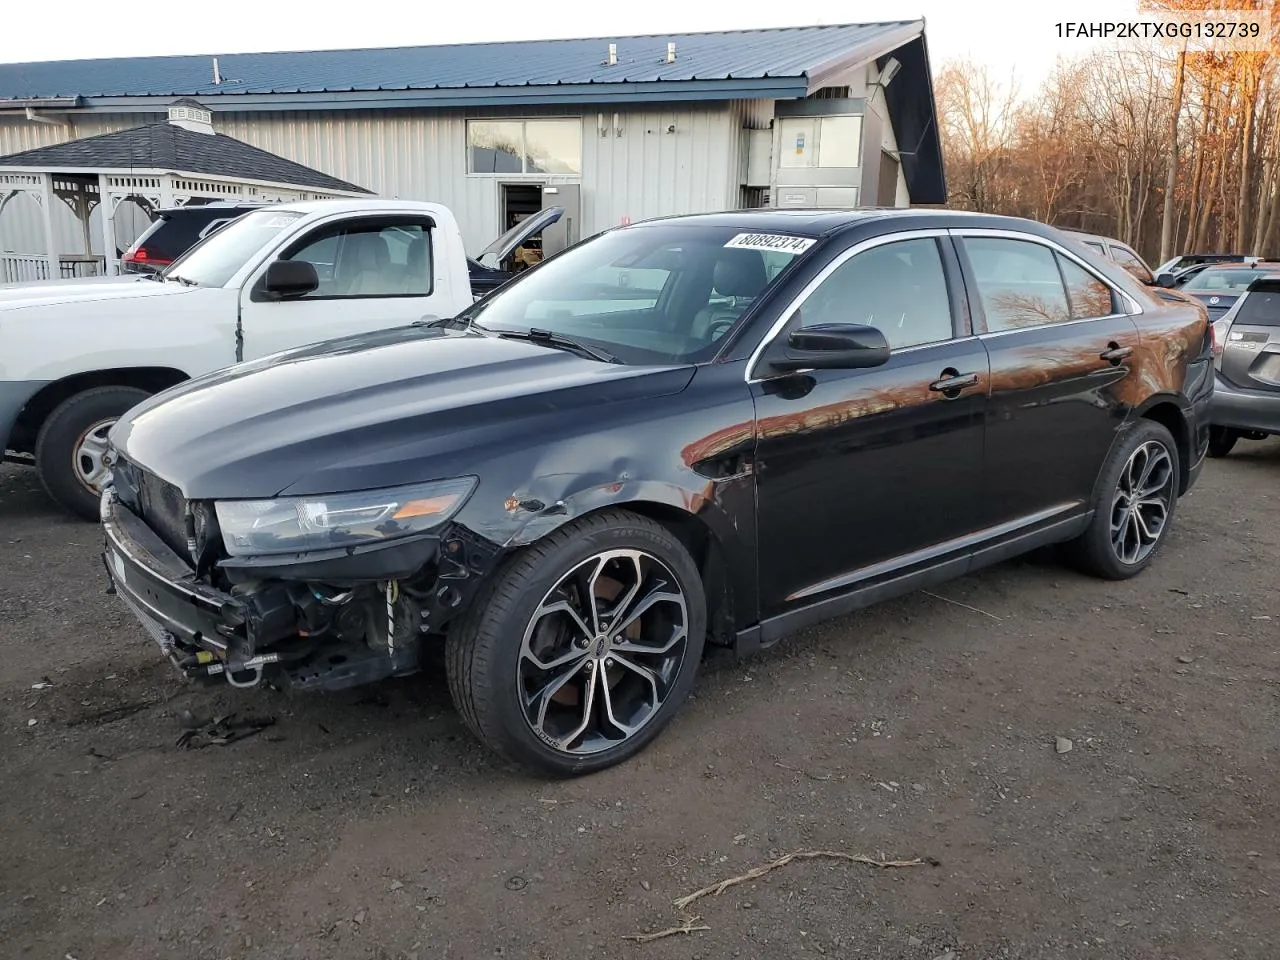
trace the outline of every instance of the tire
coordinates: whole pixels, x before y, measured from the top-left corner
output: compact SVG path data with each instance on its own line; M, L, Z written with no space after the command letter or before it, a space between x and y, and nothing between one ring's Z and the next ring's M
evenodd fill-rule
M1208 456L1215 458L1223 458L1229 454L1241 436L1241 432L1230 428L1214 426L1210 428L1210 436L1208 448Z
M1092 519L1087 530L1067 547L1076 565L1086 572L1103 579L1122 580L1135 576L1149 565L1163 542L1173 521L1177 506L1180 465L1176 443L1167 428L1153 421L1142 420L1131 427L1116 444L1099 475ZM1158 475L1167 485L1142 502L1150 505L1138 511L1121 512L1131 484L1136 476L1127 472L1132 460L1140 472L1145 465L1144 456L1151 456L1153 463L1152 474L1145 487L1150 488ZM1150 504L1163 497L1167 498L1158 530L1151 530L1158 511ZM1113 539L1113 523L1125 523L1119 544ZM1153 534L1153 542L1146 542L1144 534ZM1136 543L1142 549L1130 550Z
M92 473L77 465L76 452L83 447L91 434L103 439L108 428L122 415L151 394L141 389L121 386L105 386L87 390L72 396L56 407L42 425L37 437L35 456L37 472L43 486L51 498L70 512L86 520L98 521L100 493L89 482ZM93 462L87 452L80 463ZM86 449L96 449L98 445L90 443Z
M706 640L706 600L698 569L682 543L661 524L626 511L609 510L566 525L514 556L494 574L449 633L446 650L448 680L453 701L470 730L494 752L535 772L561 777L591 773L622 762L643 750L675 715L694 684ZM593 638L581 630L592 619L579 594L560 592L576 574L596 572L592 594L618 588L595 609L612 626ZM626 634L608 635L638 606L644 608ZM527 691L550 688L552 680L559 683L552 696L525 701ZM673 590L656 586L672 580L683 603L665 598L645 606L645 598L673 596ZM683 616L684 640L671 640L668 653L658 652L664 637L680 637L677 618ZM572 735L582 713L585 731L556 743L567 727ZM568 658L558 671L542 670L541 663L551 666L557 657ZM611 724L615 711L632 731ZM545 643L551 649L535 661L534 650ZM657 626L659 640L639 636ZM567 607L587 611L575 620ZM591 708L588 693L599 700L599 708ZM637 583L633 592L628 585L628 576ZM623 550L642 557L619 556ZM560 609L545 613L548 603ZM566 696L568 707L556 701Z

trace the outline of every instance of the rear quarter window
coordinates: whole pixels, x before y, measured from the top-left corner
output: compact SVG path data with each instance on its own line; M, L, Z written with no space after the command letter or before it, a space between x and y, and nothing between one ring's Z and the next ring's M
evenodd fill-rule
M1254 290L1243 297L1234 322L1246 325L1280 327L1280 282L1275 290Z

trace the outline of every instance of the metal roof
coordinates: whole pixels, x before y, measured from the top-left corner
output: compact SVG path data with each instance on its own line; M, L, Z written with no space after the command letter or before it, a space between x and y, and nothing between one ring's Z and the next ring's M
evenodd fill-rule
M370 191L225 135L194 132L167 122L158 122L122 131L78 139L0 157L0 168L21 168L60 172L80 170L126 170L151 169L177 173L213 175L235 179L348 192L366 193Z
M83 99L196 96L215 108L236 109L216 99L261 95L350 93L360 91L512 91L517 88L697 85L715 99L711 86L748 81L763 89L804 87L827 73L875 58L923 34L924 21L889 22L719 32L367 49L217 55L217 84L213 56L176 56L0 64L0 103L75 96ZM609 64L609 44L616 45L616 64ZM668 43L675 44L675 59L667 63Z

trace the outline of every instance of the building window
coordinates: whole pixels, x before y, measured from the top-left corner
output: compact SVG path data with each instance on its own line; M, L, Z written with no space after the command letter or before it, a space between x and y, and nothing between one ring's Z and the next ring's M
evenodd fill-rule
M540 174L581 176L582 136L580 119L540 119L536 120L475 120L467 122L468 168L471 174Z
M788 117L780 120L781 145L780 168L845 168L860 167L862 117L854 115L819 117Z

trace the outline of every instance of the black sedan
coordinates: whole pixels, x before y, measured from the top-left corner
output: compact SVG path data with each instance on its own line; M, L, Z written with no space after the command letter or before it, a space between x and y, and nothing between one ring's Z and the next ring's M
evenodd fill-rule
M420 670L432 645L443 644L452 694L470 729L494 750L536 769L564 775L598 770L632 756L657 735L687 697L708 644L755 652L797 628L1057 542L1085 569L1101 577L1130 578L1150 564L1206 454L1213 349L1202 309L1084 254L1052 227L971 213L883 211L742 211L656 220L603 233L529 270L458 318L303 348L186 382L135 407L111 432L114 481L102 498L110 582L185 675L308 690L333 689Z

